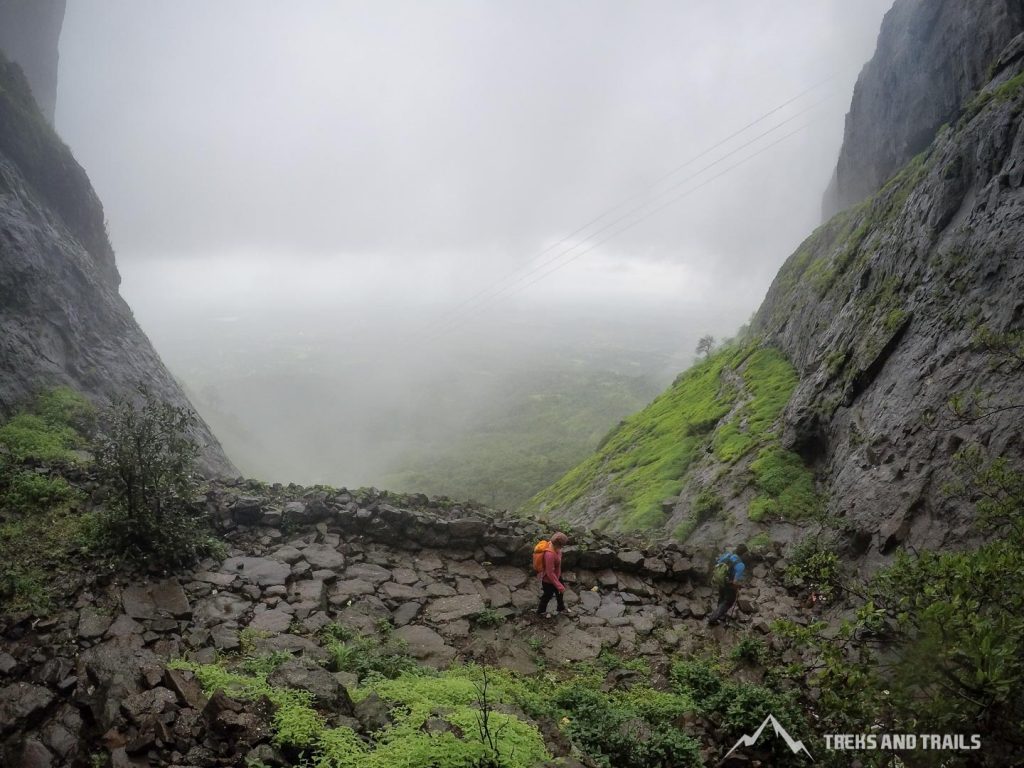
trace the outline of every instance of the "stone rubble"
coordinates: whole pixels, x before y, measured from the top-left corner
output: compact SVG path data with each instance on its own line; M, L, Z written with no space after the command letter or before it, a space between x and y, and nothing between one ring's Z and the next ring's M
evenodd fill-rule
M221 693L208 700L190 673L166 668L173 658L211 664L220 654L239 652L242 634L248 630L255 654L287 653L293 657L273 673L271 683L311 691L318 705L353 723L380 723L387 711L371 703L355 709L346 690L358 681L350 673L329 673L318 631L335 622L360 635L376 638L385 624L418 662L437 668L472 659L530 675L541 667L595 659L606 648L624 655L642 654L657 664L704 641L709 631L702 624L714 596L698 565L709 557L677 547L624 547L598 534L573 531L563 560L567 602L576 616L541 619L534 614L539 591L532 569L532 546L547 532L537 522L506 517L475 508L376 494L325 493L220 484L210 490L207 502L231 549L224 561L206 560L190 571L124 585L94 576L66 611L32 625L27 618L5 617L0 625L5 649L0 658L0 756L4 765L77 765L99 747L110 753L114 765L236 765L250 752L270 754L269 705L242 704ZM763 633L773 617L797 610L795 603L771 578L774 555L769 555L753 584L743 592L734 621ZM727 643L729 631L716 627L711 633ZM267 519L291 521L282 527L265 526Z

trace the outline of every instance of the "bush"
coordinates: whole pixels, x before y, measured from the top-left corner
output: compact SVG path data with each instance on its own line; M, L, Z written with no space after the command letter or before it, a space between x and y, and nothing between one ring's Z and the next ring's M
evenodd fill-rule
M194 561L215 547L201 514L193 509L192 501L198 491L198 482L193 473L198 448L189 436L196 423L192 413L159 400L147 390L139 389L142 396L139 406L127 399L115 400L103 413L103 431L96 443L97 472L108 493L106 510L100 515L98 533L102 545L113 553L130 558L172 564Z
M0 506L23 512L44 510L56 505L71 501L77 496L77 492L61 477L44 475L30 471L20 471L13 475L8 482L6 488L0 496Z
M808 537L795 546L791 552L784 576L784 580L788 586L797 588L804 587L815 591L826 600L831 600L840 584L839 559L832 541Z
M754 665L758 665L763 663L767 654L767 649L763 640L750 634L742 638L732 649L730 653L730 658L736 662L747 663Z
M332 657L332 668L336 671L354 672L362 679L370 677L377 678L394 679L417 668L416 661L408 654L406 644L400 640L388 639L383 642L372 638L356 638L346 641L329 639L325 645Z
M27 410L16 415L0 427L0 442L14 460L19 462L32 461L56 463L74 463L76 458L72 451L85 443L82 434L90 429L93 423L94 413L91 405L81 396L66 387L40 393Z
M603 768L688 768L702 765L698 743L682 731L664 722L649 722L635 708L583 687L567 687L560 692L557 703L571 713L566 730L573 740Z
M505 615L495 609L486 608L475 616L474 622L477 626L484 627L496 627L502 625L505 621Z

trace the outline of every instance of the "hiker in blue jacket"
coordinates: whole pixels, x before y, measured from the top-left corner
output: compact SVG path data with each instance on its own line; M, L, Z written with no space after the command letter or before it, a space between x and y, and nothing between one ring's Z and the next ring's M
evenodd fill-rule
M715 569L719 584L718 605L708 619L708 623L712 625L718 624L726 615L736 601L738 594L739 583L743 578L746 568L741 556L746 555L748 551L746 544L741 544L732 552L725 552L716 560Z

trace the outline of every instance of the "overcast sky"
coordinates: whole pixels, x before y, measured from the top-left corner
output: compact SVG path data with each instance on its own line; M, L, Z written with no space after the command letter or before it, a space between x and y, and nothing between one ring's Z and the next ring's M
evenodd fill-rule
M810 126L528 287L524 298L687 304L738 325L753 311L783 259L818 222L819 201L837 153L853 80L871 53L887 0L820 0L441 2L274 2L270 0L70 0L62 38L57 127L89 173L104 203L129 302L157 337L185 298L209 302L267 301L282 293L313 301L354 300L386 290L391 297L445 307L488 286L601 213L762 115L832 75L832 79L660 185L675 184L787 118L787 124L693 180L691 187L811 120ZM170 301L167 285L181 288Z

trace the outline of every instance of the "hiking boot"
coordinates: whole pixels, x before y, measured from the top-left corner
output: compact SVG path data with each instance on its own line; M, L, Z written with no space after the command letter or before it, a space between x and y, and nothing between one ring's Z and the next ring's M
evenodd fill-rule
M571 617L576 616L575 612L571 609L566 608L566 609L559 611L559 614L564 616Z

